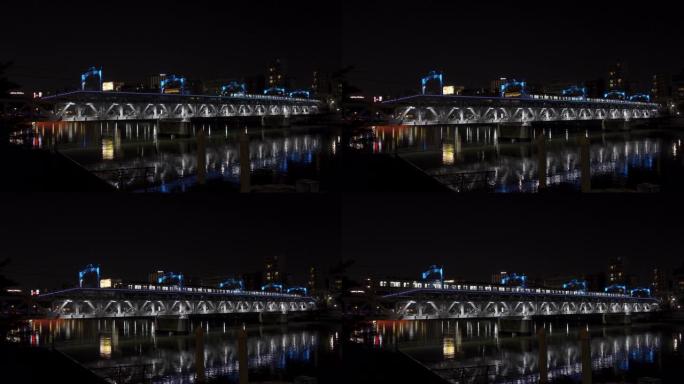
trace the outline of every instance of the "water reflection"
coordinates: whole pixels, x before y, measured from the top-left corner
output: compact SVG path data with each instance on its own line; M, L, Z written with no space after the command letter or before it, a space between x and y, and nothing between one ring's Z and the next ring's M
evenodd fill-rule
M129 377L131 383L139 380L140 372L145 372L145 377L153 382L174 383L185 383L194 382L196 369L194 336L172 336L155 334L153 322L146 320L95 320L91 321L75 320L31 321L33 333L53 342L56 347L94 371L108 377ZM256 328L249 331L247 341L248 359L251 375L268 378L279 377L286 373L290 364L305 366L313 364L313 357L319 342L319 332L295 327ZM204 348L204 365L207 378L221 377L234 382L238 376L237 331L225 322L193 322L193 327L203 327L206 333Z
M486 378L488 382L539 383L539 374L537 340L533 337L500 337L495 321L452 321L376 322L371 325L374 333L413 357L446 379L452 382L477 382ZM663 353L663 334L650 328L638 329L592 327L591 351L592 369L597 372L608 369L615 374L628 372L635 363L641 368L648 367L657 370L656 364L659 354ZM547 356L549 378L553 380L568 376L577 377L581 374L581 357L578 331L587 325L540 323L535 327L546 327L548 349ZM677 352L680 341L675 334L672 352Z
M322 180L324 172L334 172L320 165L327 159L336 158L344 150L373 154L398 155L456 191L487 189L499 192L537 192L542 182L547 187L568 186L572 189L579 189L582 165L580 138L589 138L589 153L588 164L594 189L634 189L641 183L661 184L672 189L684 189L678 181L684 170L681 153L682 135L679 131L660 129L626 131L606 131L593 127L570 127L555 126L530 128L528 141L513 141L501 132L505 128L490 126L456 127L385 126L353 128L325 127L276 129L250 128L249 155L251 172L257 174L267 172L269 183L293 185L300 178ZM130 189L141 188L140 184L153 184L156 191L182 191L195 184L198 164L197 153L205 153L207 177L237 184L240 174L239 137L242 130L223 124L193 124L182 127L171 126L171 132L183 132L184 136L168 133L170 128L151 123L83 123L35 124L30 145L36 148L55 148L115 185L123 184ZM208 135L206 151L199 151L195 134L203 130ZM110 170L146 170L127 178ZM545 142L542 148L538 143L542 137Z
M623 188L634 177L634 183L660 182L662 169L658 166L664 161L680 160L681 140L676 132L650 131L621 132L574 128L531 128L529 141L524 142L501 139L500 128L483 126L477 127L418 127L391 126L387 127L373 127L371 131L356 140L367 142L365 149L378 153L396 153L456 191L466 191L484 187L476 183L463 182L461 175L491 172L493 176L487 180L489 188L497 192L538 192L540 181L545 179L546 187L569 185L575 189L579 188L581 173L581 146L578 139L585 137L590 138L589 154L589 166L593 183L600 188ZM540 151L537 144L542 137L545 141L544 151ZM681 172L681 161L678 166Z
M218 125L189 125L182 137L175 134L161 135L158 124L140 123L81 123L35 124L32 146L36 148L55 148L119 188L123 181L125 189L141 188L145 185L156 185L155 191L167 192L178 190L183 191L196 183L198 160L198 143L195 136L201 129L207 134L206 163L207 180L217 179L237 183L240 176L239 137L241 130L225 125L220 130ZM291 166L296 165L306 168L304 177L316 172L314 164L317 153L329 151L333 145L329 140L323 145L323 135L318 130L264 130L259 128L250 130L249 158L251 171L267 170L276 175L289 175ZM125 171L125 178L119 173L114 170ZM183 130L172 127L172 133ZM132 172L140 170L149 170L149 172Z

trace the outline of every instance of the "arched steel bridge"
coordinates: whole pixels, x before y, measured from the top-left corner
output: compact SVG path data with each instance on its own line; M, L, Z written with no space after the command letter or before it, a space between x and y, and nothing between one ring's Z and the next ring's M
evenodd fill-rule
M273 313L286 314L292 312L303 312L316 310L316 302L313 298L297 295L266 292L256 292L207 288L175 287L147 285L129 285L125 288L108 289L92 288L76 288L44 294L39 299L50 303L49 312L51 316L68 319L93 318L140 318L162 316L172 316L185 317L195 315L232 315L254 313Z
M385 307L390 309L390 315L395 318L404 320L482 318L523 317L577 315L646 313L660 311L660 302L653 298L638 298L620 294L557 290L552 289L471 285L454 285L440 288L424 288L404 290L388 294L382 297Z
M607 99L588 99L580 97L569 97L538 95L532 95L519 98L464 96L418 95L384 102L385 106L394 108L390 118L392 123L404 125L462 125L485 124L530 124L536 122L610 120L626 121L659 117L660 105L655 103L637 102Z
M239 94L227 96L182 95L151 93L107 92L91 91L76 91L68 93L45 97L40 100L53 103L53 107L51 119L59 121L115 121L138 120L163 120L186 121L204 118L261 117L275 116L287 118L295 116L307 116L319 113L322 102L312 99L259 95Z

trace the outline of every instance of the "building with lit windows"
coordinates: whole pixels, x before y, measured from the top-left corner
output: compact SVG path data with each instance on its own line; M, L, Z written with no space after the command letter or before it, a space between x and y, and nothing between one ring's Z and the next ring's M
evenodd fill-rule
M608 284L611 285L620 284L624 284L626 280L625 275L624 262L622 257L615 257L610 261L608 269Z
M282 283L282 279L281 260L279 256L273 256L266 259L264 267L264 284L273 284Z

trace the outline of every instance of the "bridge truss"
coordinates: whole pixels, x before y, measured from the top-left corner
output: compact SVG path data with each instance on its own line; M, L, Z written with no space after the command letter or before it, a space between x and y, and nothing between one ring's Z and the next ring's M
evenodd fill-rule
M658 104L653 103L598 99L587 99L580 97L555 97L532 95L521 98L419 95L401 99L386 101L385 105L394 109L391 117L392 123L404 125L462 125L485 124L530 124L536 122L569 121L614 120L627 121L641 119L649 119L658 117L660 108Z
M651 298L638 298L615 294L586 293L540 289L510 288L499 288L503 291L465 287L461 289L417 289L384 295L385 307L389 307L393 317L404 320L490 318L576 315L609 314L625 314L657 312L660 308L659 300Z
M187 121L192 119L209 118L258 117L278 116L283 117L315 115L320 112L320 102L317 100L287 97L238 94L227 96L206 96L110 92L97 92L80 91L43 98L43 100L52 102L54 106L52 116L52 120L66 121L168 120Z
M184 317L196 315L232 315L254 313L275 313L286 314L292 312L304 312L316 310L316 302L312 298L298 295L261 292L235 291L206 288L168 287L156 286L130 286L120 289L78 288L41 295L41 299L49 303L49 312L51 316L68 319L97 318L141 318L161 316L173 316Z

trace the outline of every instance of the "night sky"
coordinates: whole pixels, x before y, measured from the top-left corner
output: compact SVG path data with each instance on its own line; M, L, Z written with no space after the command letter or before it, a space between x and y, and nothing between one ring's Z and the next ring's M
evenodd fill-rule
M79 74L91 65L103 65L106 80L142 81L155 73L179 73L195 79L235 78L264 73L268 62L277 57L281 57L296 87L309 87L313 68L331 71L350 64L357 68L351 76L352 82L369 93L401 92L416 89L419 76L433 69L443 69L447 76L447 82L469 86L488 86L489 80L503 76L523 78L533 82L582 81L606 76L608 66L618 60L625 62L629 79L645 88L651 75L658 72L679 73L684 66L684 51L679 49L682 35L677 12L670 12L668 2L657 1L636 7L617 1L569 2L553 3L497 1L450 1L422 0L414 4L392 1L286 1L266 0L222 2L203 0L180 4L164 1L71 1L67 4L53 1L26 0L3 3L3 21L0 25L0 60L13 60L16 64L10 75L27 88L50 89L77 86Z
M1 256L13 259L6 274L28 287L58 287L65 283L75 285L77 269L89 263L101 263L104 275L133 280L145 280L148 272L159 269L185 272L187 276L208 277L263 270L264 257L277 254L286 259L286 269L296 282L303 283L307 266L314 265L324 272L341 259L357 261L350 273L356 276L396 276L417 278L420 271L431 264L443 264L449 277L488 281L496 270L518 271L542 277L606 271L610 256L626 257L628 273L640 276L645 284L654 265L671 270L682 265L683 234L682 214L684 210L674 195L589 195L461 196L434 194L407 195L403 194L225 196L208 194L174 196L39 194L30 196L6 196L0 206L3 213L0 228Z

